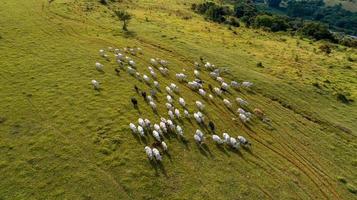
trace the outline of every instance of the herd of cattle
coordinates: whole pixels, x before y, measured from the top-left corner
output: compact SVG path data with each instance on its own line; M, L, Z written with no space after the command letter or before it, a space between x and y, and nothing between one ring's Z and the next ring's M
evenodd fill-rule
M167 118L162 116L159 123L153 123L148 119L139 118L137 123L130 123L129 126L132 132L142 137L152 135L156 142L150 146L145 146L144 149L149 159L158 161L162 161L162 153L168 151L168 147L164 140L166 134L175 134L182 139L186 139L183 129L178 122L182 119L190 119L192 116L187 107L185 99L181 96L179 86L174 83L171 83L164 88L167 93L165 106L167 109ZM150 58L148 69L150 75L142 74L138 71L136 62L129 56L136 56L143 53L141 48L131 48L115 49L109 46L107 50L101 49L99 52L100 56L108 60L110 59L109 53L113 53L118 66L114 69L117 74L124 70L137 79L146 83L151 86L150 94L140 90L135 84L134 89L139 94L140 94L156 114L158 114L157 97L157 92L161 91L156 70L164 77L168 78L169 74L168 61L156 58ZM253 86L253 83L245 81L240 83L236 81L225 82L221 75L221 69L208 62L204 62L201 57L201 64L195 61L193 72L194 80L189 80L185 70L174 75L179 83L184 84L193 91L198 93L204 99L214 101L214 96L221 97L224 105L229 109L233 109L233 103L229 100L223 97L223 93L229 93L229 89L249 88ZM228 133L222 133L222 138L215 133L215 125L213 121L208 121L208 127L213 133L210 138L218 145L223 145L225 144L234 149L238 149L242 146L248 148L251 144L244 136L231 137ZM252 117L252 113L246 110L249 103L245 100L239 97L235 99L239 107L236 113L243 123L248 123ZM193 112L193 117L200 127L205 127L206 122L205 111L205 104L198 100L194 102L197 108L196 112ZM208 90L204 88L205 82L201 77L201 71L208 71L210 77L219 83L220 87L214 87L208 83ZM203 132L198 128L192 138L200 145L204 144L206 138ZM254 109L254 114L262 120L266 119L264 113L259 109ZM92 80L91 82L95 90L101 90L100 82L96 80ZM104 71L104 65L96 61L95 68L99 71ZM135 108L138 106L137 98L132 97L131 101ZM179 107L174 107L174 99L178 100ZM175 94L179 98L174 98ZM162 148L162 152L158 151ZM183 116L180 110L182 110Z

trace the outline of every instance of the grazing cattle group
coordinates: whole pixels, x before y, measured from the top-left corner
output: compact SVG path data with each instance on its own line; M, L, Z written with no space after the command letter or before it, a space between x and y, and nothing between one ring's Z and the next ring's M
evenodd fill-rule
M136 56L143 53L141 48L132 48L114 49L109 47L107 51L103 49L99 50L99 55L107 60L111 59L108 53L113 52L119 67L114 69L118 76L121 70L125 71L129 74L150 87L150 93L140 90L135 84L134 88L137 94L141 95L154 112L161 117L159 122L153 123L148 119L139 118L136 123L130 123L129 126L133 134L137 134L142 138L152 136L156 142L152 145L145 146L144 149L149 160L161 162L164 154L169 149L165 139L169 134L173 134L182 139L187 140L184 132L182 120L186 119L191 121L191 114L188 108L190 104L181 95L184 90L180 90L179 86L172 82L164 87L166 92L166 101L164 104L167 109L167 118L163 117L162 112L159 112L160 103L157 99L157 92L161 92L157 74L154 70L158 70L164 78L169 79L169 65L168 61L157 58L152 58L147 62L151 65L147 67L150 76L138 71L139 65L129 56ZM204 102L215 101L214 95L222 101L223 105L237 115L243 124L249 123L253 116L249 111L249 103L241 97L235 98L238 109L235 113L233 109L235 106L234 101L229 100L230 90L238 90L241 88L251 88L253 83L246 81L240 83L234 80L230 82L225 82L222 71L213 64L209 62L203 62L203 58L200 59L203 64L202 70L200 62L195 62L193 67L193 80L189 80L189 74L185 74L186 70L175 74L176 79L181 85L186 86L202 98L193 102L196 110L192 112L194 119L202 129L197 129L193 136L193 138L198 145L202 145L209 137L217 145L226 145L233 149L239 149L241 146L248 147L252 144L243 136L232 137L227 133L223 133L221 137L216 133L216 125L211 121L208 122L209 129L213 134L207 138L202 130L204 130L206 117L209 112ZM217 83L217 88L208 83L208 90L205 89L206 82L202 78L205 70L208 71L208 75ZM256 108L253 113L260 119L264 119L265 115L261 110ZM94 89L100 91L100 82L96 80L92 80L91 82ZM96 61L95 66L97 71L104 72L104 65ZM138 108L138 101L135 97L131 97L131 102L135 108ZM173 103L177 102L182 107L175 107Z

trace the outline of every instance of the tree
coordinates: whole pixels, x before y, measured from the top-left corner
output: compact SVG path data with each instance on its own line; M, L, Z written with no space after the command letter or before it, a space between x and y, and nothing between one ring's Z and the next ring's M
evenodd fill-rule
M229 13L229 9L228 8L215 5L210 7L209 8L205 13L208 18L213 21L220 23L224 22L226 20L224 16L228 14Z
M327 26L320 23L312 22L306 22L300 30L299 28L299 32L303 35L317 40L321 40L326 39L326 40L335 41L335 38L334 38L332 33L329 30Z
M279 6L281 2L281 0L265 0L265 4L266 4L270 7L279 8Z
M122 21L123 21L123 25L122 29L125 31L129 30L127 29L127 25L131 19L132 17L127 11L121 10L117 10L116 12L115 10L115 14L121 22Z
M313 17L314 13L320 9L324 4L323 0L302 0L300 1L289 1L286 8L286 14L291 17L297 17L308 18L308 19Z
M238 18L240 18L246 16L246 17L251 18L255 17L258 13L258 11L254 3L250 1L243 2L242 0L242 2L238 2L234 7L234 16Z
M259 27L264 27L268 28L272 31L274 32L281 31L286 31L289 26L288 23L288 19L283 16L275 15L272 16L268 15L259 15L255 18L254 25L254 26Z

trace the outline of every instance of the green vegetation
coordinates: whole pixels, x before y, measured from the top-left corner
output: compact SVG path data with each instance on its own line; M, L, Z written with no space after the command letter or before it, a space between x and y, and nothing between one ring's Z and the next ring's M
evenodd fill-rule
M299 30L300 33L305 36L310 37L313 39L322 40L322 39L326 39L332 41L334 41L334 37L332 34L325 25L318 23L312 22L308 22L310 23L304 23L303 27L300 29Z
M127 25L131 19L131 15L127 12L123 10L117 10L114 12L116 16L117 16L119 20L123 22L123 27L121 28L125 31L129 30L127 29Z
M194 0L146 0L111 2L104 6L97 0L55 0L49 5L47 1L31 0L18 1L12 0L1 2L0 17L0 176L0 199L107 199L163 199L182 200L200 199L204 200L249 199L355 199L357 183L356 167L357 97L356 67L357 49L282 33L277 33L243 27L227 29L227 25L209 22L190 9L191 3L202 3ZM129 75L123 69L118 76L114 70L118 66L111 52L108 60L99 56L98 51L109 47L142 47L142 54L131 56L137 63L137 67L141 74L148 74L149 59L158 57L169 61L170 77L157 76L162 87L172 82L177 83L190 111L196 111L193 101L200 100L206 104L207 118L215 122L219 134L225 131L233 135L243 135L252 142L252 151L241 149L238 153L226 147L221 149L207 138L208 151L201 151L193 141L192 135L199 126L194 121L182 120L184 131L188 139L187 145L173 137L167 140L170 156L165 155L161 166L149 164L143 149L146 143L130 133L128 123L137 121L138 117L148 118L156 122L160 119L134 90L134 85L147 92L151 87ZM214 101L205 100L175 80L174 75L184 69L192 81L194 60L200 62L200 57L223 69L223 80L252 81L255 86L250 90L233 91L223 96L233 101L238 95L249 102L249 109L260 108L271 121L265 124L255 116L247 126L233 119L236 115L222 105L222 100L216 96ZM118 28L119 21L114 10L125 10L132 15L129 29L136 32L130 38ZM158 93L158 111L162 116L167 117L164 105L166 92ZM219 86L218 82L210 79L207 71L202 70L201 75L207 85ZM101 92L95 91L89 82L93 79L99 80L102 88ZM320 52L319 47L325 43L330 45L331 54ZM104 73L97 72L93 64L98 61L104 64ZM130 97L138 98L139 111L132 108ZM351 101L346 104L339 100L339 92ZM154 140L149 136L148 145ZM257 63L262 63L264 67L258 67ZM203 130L209 138L210 132ZM311 83L318 83L319 89Z
M268 6L273 7L274 7L278 8L281 2L281 0L265 0L265 2Z
M254 20L254 26L259 28L263 27L267 28L271 31L275 32L280 31L286 31L289 27L288 21L284 18L279 16L273 15L275 16L265 15L258 15Z
M348 30L353 32L357 21L357 14L352 13L341 8L341 6L329 7L322 7L323 3L321 0L317 1L289 1L287 8L283 10L291 17L267 12L258 8L254 2L248 1L241 1L233 2L235 8L232 10L227 6L218 5L212 2L205 2L201 4L193 4L192 9L197 12L204 15L209 19L215 22L221 23L226 22L227 16L233 16L242 20L246 25L248 27L252 26L256 28L262 28L273 32L284 31L289 31L294 34L298 33L303 36L318 40L327 40L331 42L337 43L352 47L356 47L357 40L355 38L341 34L331 32L328 26L316 21L321 21L331 25L340 29L348 28ZM305 21L300 18L302 17L307 19L316 20L314 21ZM277 2L265 2L268 4L273 4ZM335 13L339 13L339 17L335 16ZM348 27L352 25L352 29Z
M303 1L289 1L289 2L286 8L286 14L291 17L299 17L305 19L313 20L321 22L329 25L332 29L354 35L357 35L357 14L343 9L341 5L338 5L326 7L322 0L309 1L305 0Z

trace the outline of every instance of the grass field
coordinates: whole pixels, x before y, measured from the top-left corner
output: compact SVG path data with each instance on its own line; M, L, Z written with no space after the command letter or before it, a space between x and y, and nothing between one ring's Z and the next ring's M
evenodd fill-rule
M341 4L344 9L354 12L357 12L357 1L355 0L326 0L324 1L326 5L332 5Z
M201 199L357 199L357 107L355 102L344 104L337 100L336 93L349 94L349 99L357 100L357 50L341 46L334 46L330 56L320 52L319 47L324 42L314 42L280 33L270 33L242 27L232 30L225 26L208 22L189 10L192 0L148 0L126 1L106 7L93 0L56 0L51 4L43 0L33 0L19 1L12 0L1 3L0 11L0 199ZM98 55L98 50L109 46L116 47L136 46L143 48L143 54L133 56L140 72L148 74L149 59L155 57L163 58L169 61L170 77L166 78L159 76L161 87L174 81L179 86L191 112L195 111L194 100L205 101L207 117L216 123L218 133L227 132L233 136L242 135L252 142L252 150L232 151L229 147L219 148L211 140L207 140L208 149L201 149L194 142L193 135L198 126L194 121L181 120L188 141L185 145L174 137L167 139L170 155L164 155L163 165L150 165L144 151L145 141L132 134L128 126L129 122L136 122L138 117L148 118L156 122L160 119L135 92L134 85L144 90L149 90L149 86L122 71L119 77L114 71L115 60L106 61ZM225 107L218 96L214 101L205 100L174 79L174 74L183 70L193 73L193 65L200 57L226 69L225 80L252 81L256 85L250 90L233 91L224 97L233 101L238 95L248 100L250 109L258 108L263 110L273 123L270 127L255 117L248 126L231 119L237 116ZM125 9L133 15L128 33L121 32L121 24L112 13L117 7ZM159 95L159 114L167 118L164 98L166 94L162 91ZM99 92L94 90L89 82L93 79L100 81L103 89ZM97 60L105 65L104 73L96 72L94 64ZM132 108L130 97L136 97L139 101L139 112ZM210 79L207 72L202 71L203 78L210 84L218 86L217 82ZM256 67L259 61L265 67ZM207 137L211 134L204 130Z

